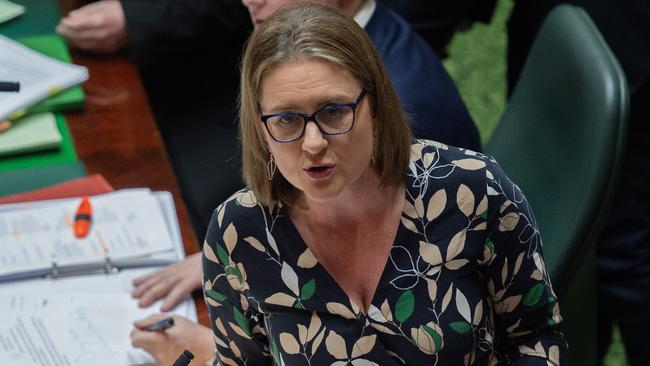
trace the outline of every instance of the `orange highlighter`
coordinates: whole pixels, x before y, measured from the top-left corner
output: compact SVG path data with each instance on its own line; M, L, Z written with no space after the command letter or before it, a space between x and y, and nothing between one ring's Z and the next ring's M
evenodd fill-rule
M76 212L74 219L74 233L77 238L83 238L87 236L90 230L91 223L92 219L92 208L88 196L84 196Z

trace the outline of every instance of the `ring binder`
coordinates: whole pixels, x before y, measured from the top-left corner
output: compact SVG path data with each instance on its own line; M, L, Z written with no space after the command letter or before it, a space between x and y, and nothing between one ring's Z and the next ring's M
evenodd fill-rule
M50 272L43 277L50 279L55 279L83 275L100 274L113 275L119 273L121 268L114 264L109 255L105 255L105 260L102 266L91 268L85 265L77 266L69 266L63 267L59 266L54 255L52 257Z

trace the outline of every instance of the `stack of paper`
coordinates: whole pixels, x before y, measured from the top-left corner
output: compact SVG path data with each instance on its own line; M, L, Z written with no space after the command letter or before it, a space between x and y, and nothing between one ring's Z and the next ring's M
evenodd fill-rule
M4 36L0 36L0 80L20 82L20 93L0 93L0 119L15 119L24 114L26 108L69 87L79 84L88 79L88 70L84 67L70 64L56 60L36 52Z
M57 127L55 118L52 113L41 113L28 115L18 119L14 122L14 126L8 130L0 134L0 157L10 155L27 153L47 150L59 148L62 141L62 136Z
M72 236L71 220L79 203L79 198L0 205L0 365L83 365L88 366L153 364L153 359L145 352L131 347L129 334L134 321L158 312L160 302L146 309L139 309L136 301L130 297L133 279L184 257L183 247L172 197L169 192L151 192L147 188L117 191L91 197L93 223L88 238L77 239ZM194 303L188 300L173 309L175 313L196 321ZM104 272L107 255L114 266L121 268L118 273L108 274ZM52 259L57 261L60 278L42 277L52 271Z

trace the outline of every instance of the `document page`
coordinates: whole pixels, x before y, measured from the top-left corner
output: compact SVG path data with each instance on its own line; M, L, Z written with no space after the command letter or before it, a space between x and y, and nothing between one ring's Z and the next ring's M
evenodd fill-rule
M89 276L67 279L30 281L0 286L0 365L59 366L141 365L154 363L152 357L143 350L131 348L130 335L134 321L158 312L161 301L146 309L138 308L137 303L130 295L132 279L147 272L142 270L132 270L115 275ZM188 299L175 308L172 313L184 316L195 321L196 315L193 302Z
M34 51L4 36L0 36L0 81L16 81L20 83L20 91L16 93L0 93L0 120L11 117L16 112L40 101L51 95L87 80L89 71L84 67L62 62Z
M10 210L0 209L0 277L16 273L51 268L54 261L59 267L84 264L101 264L108 256L112 261L149 256L156 253L173 250L175 242L171 235L158 199L148 190L126 190L90 197L92 215L90 231L85 238L77 238L74 234L74 218L81 199L69 199L38 203L12 205Z

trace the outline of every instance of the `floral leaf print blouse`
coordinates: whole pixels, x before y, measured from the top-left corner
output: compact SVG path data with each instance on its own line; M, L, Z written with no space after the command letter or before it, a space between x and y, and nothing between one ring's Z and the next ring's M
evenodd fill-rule
M204 294L208 306L218 354L215 362L219 365L441 365L557 365L566 346L557 325L561 320L558 304L545 269L540 238L534 218L521 191L506 176L494 160L484 155L419 139L412 147L401 223L368 313L364 314L349 298L309 250L282 206L263 207L251 191L242 190L218 207L213 216L203 248Z

